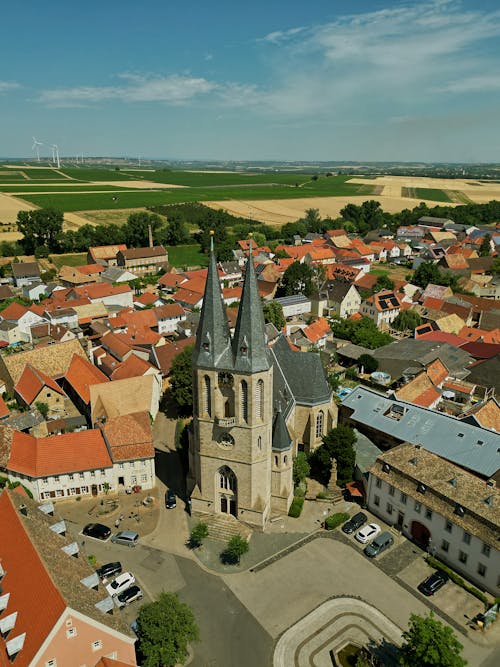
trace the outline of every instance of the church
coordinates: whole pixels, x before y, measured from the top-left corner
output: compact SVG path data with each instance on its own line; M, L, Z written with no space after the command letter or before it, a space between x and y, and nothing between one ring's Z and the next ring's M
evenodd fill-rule
M318 353L293 351L284 335L278 336L272 344L268 344L260 297L250 250L235 329L231 336L212 246L204 297L193 360L193 421L189 447L189 470L186 489L191 493L192 509L195 514L228 514L253 527L263 529L271 518L287 513L293 498L293 457L300 451L311 451L321 444L321 438L337 423L337 409Z

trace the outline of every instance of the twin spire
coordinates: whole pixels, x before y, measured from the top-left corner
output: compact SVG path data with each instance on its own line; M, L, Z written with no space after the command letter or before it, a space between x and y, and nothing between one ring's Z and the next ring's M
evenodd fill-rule
M249 244L249 254L234 336L231 340L225 305L223 300L214 252L212 235L207 279L200 320L198 328L194 359L195 365L207 368L217 368L242 372L256 372L268 370L270 365L267 355L264 320L252 258L252 243Z

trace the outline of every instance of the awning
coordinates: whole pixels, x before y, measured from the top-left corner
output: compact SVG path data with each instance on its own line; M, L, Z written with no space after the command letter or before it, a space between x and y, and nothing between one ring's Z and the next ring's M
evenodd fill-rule
M346 484L346 488L349 493L352 497L364 497L365 493L363 484L359 481L353 481L355 482L350 482Z

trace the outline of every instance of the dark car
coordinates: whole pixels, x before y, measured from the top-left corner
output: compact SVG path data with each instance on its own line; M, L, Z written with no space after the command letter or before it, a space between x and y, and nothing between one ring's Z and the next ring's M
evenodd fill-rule
M372 558L377 556L385 550L390 548L394 543L394 538L389 532L383 532L375 538L372 542L365 547L364 551L365 555Z
M102 524L98 523L92 523L86 525L83 529L82 533L87 536L102 540L106 540L111 534L111 530L106 526Z
M133 601L141 599L143 596L142 592L139 586L135 585L132 585L124 591L117 596L119 604L124 605L130 604Z
M167 509L172 509L176 507L176 497L175 493L171 490L166 491L165 500L165 504Z
M446 584L450 577L444 572L439 570L437 570L428 577L418 586L418 590L422 593L427 596L431 596Z
M121 573L122 571L122 566L120 562L110 562L100 567L96 571L98 575L101 579L108 578Z
M358 530L369 518L363 513L359 512L349 519L342 527L342 531L347 534L351 534Z

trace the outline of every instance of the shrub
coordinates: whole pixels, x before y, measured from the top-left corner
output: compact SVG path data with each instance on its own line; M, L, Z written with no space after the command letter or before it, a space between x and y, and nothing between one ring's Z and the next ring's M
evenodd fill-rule
M316 497L317 499L321 499L322 500L327 499L327 493L323 491L322 491L318 493Z
M300 516L302 511L304 502L304 498L302 497L295 496L290 506L288 514L290 517L297 518Z
M203 539L207 537L209 533L208 526L205 522L200 522L192 529L189 542L189 547L193 549L202 545Z
M325 521L325 528L328 530L332 530L336 528L340 525L346 522L349 518L349 514L344 512L339 513L335 513L328 517Z
M239 535L234 535L228 542L225 550L221 553L220 557L223 563L228 564L239 564L241 556L248 552L249 548L248 542Z
M88 555L87 559L90 565L95 565L97 561L96 556L91 554L92 555Z

